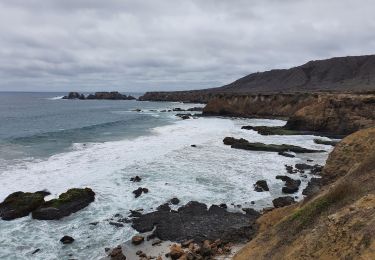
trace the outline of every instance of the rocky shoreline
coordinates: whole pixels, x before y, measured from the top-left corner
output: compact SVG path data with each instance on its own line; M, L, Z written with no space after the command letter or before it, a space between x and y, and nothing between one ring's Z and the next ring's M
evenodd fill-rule
M172 92L149 92L140 97L139 100L160 101L199 102L206 103L203 113L204 116L226 116L252 118L289 118L284 130L295 131L318 132L330 135L347 135L364 128L370 127L375 125L375 94L371 92L355 93L328 93L324 92L310 93L282 93L254 94L250 93L246 94L242 93L218 93L214 91L204 90L200 91Z

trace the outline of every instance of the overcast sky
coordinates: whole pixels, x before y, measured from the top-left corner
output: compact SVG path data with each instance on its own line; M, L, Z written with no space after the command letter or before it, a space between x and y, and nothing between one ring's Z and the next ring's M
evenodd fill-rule
M135 91L192 89L221 86L249 73L277 68L286 68L304 63L312 59L321 59L338 56L373 54L375 49L375 0L369 0L193 0L61 0L0 0L0 90L51 91L62 91L77 90L82 91L105 90Z

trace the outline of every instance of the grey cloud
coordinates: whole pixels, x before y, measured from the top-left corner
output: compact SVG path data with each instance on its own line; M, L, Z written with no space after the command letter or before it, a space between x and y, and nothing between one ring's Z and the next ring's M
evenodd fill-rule
M283 68L301 64L309 60L337 56L371 54L375 46L375 19L373 15L375 4L372 0L357 1L353 0L265 0L261 1L191 0L184 1L164 0L155 1L151 0L63 0L1 0L0 8L0 90L54 91L115 89L125 91L166 90L216 87L230 82L249 73L276 68Z

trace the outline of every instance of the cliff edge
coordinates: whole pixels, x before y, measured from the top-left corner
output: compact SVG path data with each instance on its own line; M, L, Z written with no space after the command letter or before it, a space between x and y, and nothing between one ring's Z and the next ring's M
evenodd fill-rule
M375 170L375 128L369 128L355 133L342 140L331 153L323 170L323 178L328 178L330 182L316 195L296 204L266 213L256 221L260 226L258 235L245 246L233 259L237 260L260 259L375 259Z

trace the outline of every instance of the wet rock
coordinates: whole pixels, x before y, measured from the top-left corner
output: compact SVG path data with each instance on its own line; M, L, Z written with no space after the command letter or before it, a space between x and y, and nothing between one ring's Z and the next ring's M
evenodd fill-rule
M176 205L180 203L180 200L177 198L175 197L171 199L170 202L171 204Z
M170 211L171 209L168 203L165 203L157 207L157 210L162 211Z
M132 227L141 233L151 231L155 228L154 232L155 236L162 240L167 240L181 242L186 241L186 239L193 239L199 243L207 239L213 240L220 239L230 241L241 241L246 240L252 237L255 231L255 221L259 216L258 211L251 214L247 214L227 212L226 209L214 205L208 210L206 205L202 203L192 201L181 207L176 211L168 211L160 210L142 215L132 219L133 223Z
M123 227L124 227L124 224L116 222L110 221L109 224L118 228Z
M314 143L319 144L327 145L336 146L336 145L339 141L328 140L327 142L327 140L319 139L314 139Z
M219 206L220 208L227 209L227 205L225 203L221 203Z
M288 173L291 174L295 173L294 168L293 166L289 165L285 165L285 168Z
M132 244L137 245L138 245L144 242L144 237L139 235L136 235L132 237L132 241L131 239Z
M292 204L295 203L295 202L294 198L290 196L285 196L287 197L280 197L273 200L272 202L275 208L277 208L287 206Z
M294 154L283 151L279 152L278 153L278 154L285 157L293 158L296 156Z
M241 209L247 214L252 215L255 215L260 213L258 212L252 208L245 208Z
M266 180L258 180L254 185L255 192L256 191L258 192L269 191L269 188L267 183Z
M40 251L41 249L38 248L31 253L33 255Z
M322 179L320 178L311 178L311 179L308 183L307 187L302 191L302 194L307 196L311 196L316 193L319 192L322 185Z
M146 188L139 187L139 188L133 191L133 193L135 196L135 198L137 198L143 194L141 193L147 193L150 191Z
M193 148L197 147L197 145L193 145L195 144L191 145L191 147L195 147Z
M305 153L311 153L324 152L324 150L317 150L309 149L297 146L284 144L279 145L273 144L266 144L257 142L253 143L251 143L246 140L242 138L238 139L231 137L225 137L223 141L225 145L231 145L231 148L238 149L257 151L274 152L284 152Z
M318 175L322 173L324 166L316 164L311 168L310 173L313 174Z
M203 107L191 107L193 108L188 108L187 111L203 111Z
M282 192L285 193L289 194L297 192L301 183L301 180L296 180L291 178L287 176L283 176L279 175L275 177L277 178L275 179L279 179L285 182L285 186L282 188Z
M61 242L64 244L70 244L74 242L74 238L70 236L66 236L68 235L64 236L60 239L60 243Z
M130 178L130 181L135 182L139 182L143 179L141 177L137 176Z
M80 189L78 188L74 188L69 190L66 192L61 194L58 199L54 199L46 202L42 204L39 208L32 212L32 216L34 219L45 220L61 219L62 218L78 211L86 207L95 200L95 193L89 188Z
M142 216L142 213L138 210L130 210L130 214L129 217L138 217Z
M23 192L19 191L11 194L5 198L5 199L0 205L0 215L1 219L6 220L11 220L29 215L31 212L39 207L45 202L43 198L51 193L44 191L40 191L33 193L27 192Z
M109 256L111 260L126 260L126 258L122 251L122 247L120 245L118 246L111 251L108 256Z
M313 166L308 164L302 163L298 164L296 164L295 167L296 169L301 170L309 170L313 168Z

